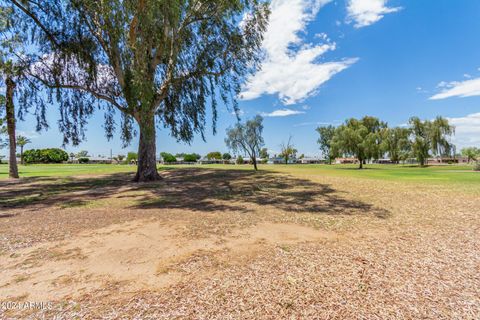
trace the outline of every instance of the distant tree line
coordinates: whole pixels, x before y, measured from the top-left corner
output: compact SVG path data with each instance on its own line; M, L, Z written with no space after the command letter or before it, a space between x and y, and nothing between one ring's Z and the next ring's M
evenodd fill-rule
M361 119L350 118L338 127L331 126L323 126L316 129L319 135L318 143L323 154L329 163L335 158L341 156L352 156L359 160L359 168L363 168L365 162L373 159L377 160L386 154L394 164L412 157L423 167L430 156L451 156L454 148L448 139L455 133L455 128L444 118L440 116L433 120L422 120L417 117L411 117L407 127L397 127L389 128L387 123L375 117L366 116ZM475 151L469 150L468 153L474 158Z

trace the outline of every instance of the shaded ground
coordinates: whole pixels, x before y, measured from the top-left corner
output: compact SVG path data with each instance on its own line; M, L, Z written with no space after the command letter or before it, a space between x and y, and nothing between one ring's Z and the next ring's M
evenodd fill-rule
M467 192L448 185L417 186L396 181L371 181L341 176L324 176L302 169L280 172L184 168L162 172L163 180L152 184L131 184L129 172L95 177L29 178L17 182L3 181L0 187L0 271L0 301L51 301L50 310L0 310L0 317L115 318L267 319L290 318L384 318L474 319L480 317L480 231L479 214L480 202L477 191Z

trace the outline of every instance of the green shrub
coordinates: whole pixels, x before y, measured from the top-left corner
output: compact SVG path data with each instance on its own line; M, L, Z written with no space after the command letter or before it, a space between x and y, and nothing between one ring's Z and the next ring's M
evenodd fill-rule
M137 161L138 160L138 156L137 153L133 152L128 152L127 155L127 159L126 157L125 163L129 164L133 161Z
M163 160L163 162L170 163L177 162L176 157L169 153L165 152L161 152L160 154Z
M208 156L206 156L208 160L221 160L222 158L222 154L220 152L216 151L215 152L211 152L206 155Z
M58 148L50 148L46 149L33 149L25 151L23 155L25 163L60 163L69 159L68 155L65 151Z
M476 171L480 171L480 161L477 161L474 165L473 170Z
M185 162L196 162L198 159L196 154L185 154L183 158Z
M224 153L222 156L222 159L225 160L229 160L233 157L228 153Z
M81 158L79 158L78 161L80 163L87 163L89 162L89 158L83 157Z
M238 156L236 160L236 163L239 164L244 164L244 160L242 156Z

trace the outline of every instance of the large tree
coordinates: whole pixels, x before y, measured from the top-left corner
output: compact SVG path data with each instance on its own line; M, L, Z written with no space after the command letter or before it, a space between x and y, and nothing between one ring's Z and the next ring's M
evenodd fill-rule
M371 159L378 159L382 154L382 133L387 126L385 123L374 117L366 116L360 120L353 118L349 119L342 125L337 128L332 143L332 148L334 152L340 154L351 155L357 158L359 162L359 169L362 169L364 161Z
M244 152L249 155L254 166L254 170L258 170L257 165L257 158L260 152L261 148L264 144L264 140L262 136L263 128L263 118L258 115L256 117L243 123L238 123L233 127L227 129L227 136L225 139L226 146L234 152Z
M156 124L170 129L171 135L179 140L189 142L197 132L204 138L207 104L212 107L214 133L216 120L218 98L238 111L235 99L246 76L258 67L261 40L267 24L268 10L267 2L253 0L88 0L4 0L22 18L18 22L19 28L33 38L37 53L35 67L31 69L31 80L34 85L23 90L24 109L35 101L40 118L45 109L44 95L32 90L43 86L48 88L48 97L59 104L61 113L60 128L64 135L64 142L76 145L82 140L87 119L93 113L97 106L105 111L105 126L107 137L111 138L115 129L114 110L121 112L121 137L127 145L136 133L134 121L139 127L138 167L135 181L147 181L160 179L156 167Z
M327 125L329 126L322 126L317 128L316 130L320 136L317 142L320 146L320 149L323 155L330 165L335 155L332 151L331 145L335 132L335 127L331 125Z
M440 116L438 116L430 123L431 148L434 155L441 156L450 156L451 151L453 146L448 139L455 133L455 127L449 123L448 119L444 118Z
M406 160L411 152L411 143L409 139L410 133L410 128L395 127L393 128L388 128L384 130L382 145L383 144L384 151L388 153L390 160L398 164L400 160Z
M431 139L430 130L430 122L421 120L417 117L411 117L409 123L411 128L412 142L412 152L421 166L424 166L426 163L430 154Z
M434 155L445 156L449 155L453 145L449 142L449 137L454 134L454 127L450 125L447 119L438 116L434 121L427 120L423 121L416 117L412 117L409 121L411 128L412 150L413 153L420 165L423 166L427 163L428 158L432 152Z

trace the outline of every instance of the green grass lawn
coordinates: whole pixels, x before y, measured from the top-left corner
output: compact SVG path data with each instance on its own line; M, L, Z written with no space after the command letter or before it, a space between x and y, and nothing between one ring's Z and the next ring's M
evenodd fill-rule
M26 166L19 165L19 173L21 177L42 177L63 176L86 175L95 175L125 172L134 172L136 168L135 166L125 165L92 164L91 164L37 164L33 165L24 165ZM0 179L8 178L8 164L0 164Z
M303 175L322 175L345 176L358 178L390 180L441 183L455 183L480 184L480 172L474 172L471 166L450 165L440 166L431 166L423 168L415 166L391 165L366 165L365 170L358 170L356 165L261 165L259 170L264 170ZM90 164L51 164L49 165L35 165L19 166L20 176L25 177L58 176L89 175L94 175L125 172L135 172L136 166L126 165ZM252 166L248 165L199 165L197 167L215 169L230 169L253 170ZM6 179L8 176L8 165L4 164L0 164L0 179ZM159 169L174 169L180 167L193 167L191 166L159 166Z

